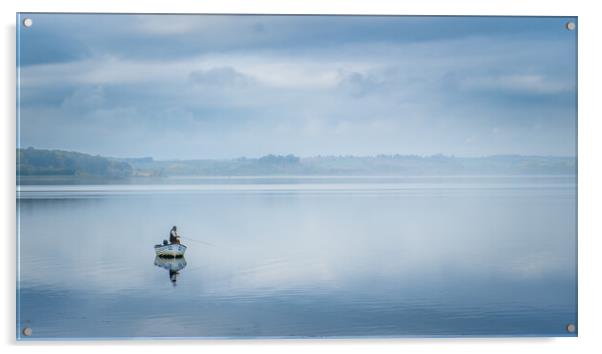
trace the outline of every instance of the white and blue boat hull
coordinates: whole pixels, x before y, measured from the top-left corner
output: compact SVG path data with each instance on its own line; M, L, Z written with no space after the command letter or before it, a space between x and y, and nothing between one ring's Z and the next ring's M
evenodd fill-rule
M183 257L185 252L187 248L185 245L179 244L169 244L167 245L156 245L155 248L156 255L159 257L174 258Z

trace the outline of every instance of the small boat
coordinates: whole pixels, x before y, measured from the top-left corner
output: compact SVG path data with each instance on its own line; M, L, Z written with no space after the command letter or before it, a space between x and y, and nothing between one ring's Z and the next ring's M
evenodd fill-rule
M154 248L157 256L162 257L172 258L176 258L183 257L185 252L187 248L184 244L168 244L166 245L155 245Z

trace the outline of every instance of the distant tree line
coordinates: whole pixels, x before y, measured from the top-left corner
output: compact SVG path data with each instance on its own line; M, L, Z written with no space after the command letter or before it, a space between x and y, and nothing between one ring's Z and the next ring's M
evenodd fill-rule
M207 176L316 175L457 175L493 175L576 174L576 158L572 157L505 155L481 157L458 157L439 154L430 156L407 155L346 156L318 156L301 158L294 155L268 155L257 158L214 159L194 160L155 160L151 157L118 159L58 150L27 149L17 149L17 173L21 176L88 176L108 178L173 176Z
M29 148L25 149L17 149L17 175L24 176L91 176L111 178L123 178L133 175L133 168L129 163L98 156L81 153L58 150L47 150Z
M173 160L145 162L146 163L131 162L137 173L144 171L144 175L155 175L172 176L176 175L223 176L266 175L430 175L495 175L576 174L576 159L572 157L502 155L482 157L457 157L438 154L430 156L404 155L352 156L318 156L301 158L293 155L269 155L258 158L245 158L214 160Z

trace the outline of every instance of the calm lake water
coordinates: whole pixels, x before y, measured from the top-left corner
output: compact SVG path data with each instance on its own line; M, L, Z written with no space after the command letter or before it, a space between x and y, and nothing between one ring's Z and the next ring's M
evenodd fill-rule
M92 185L76 184L21 185L18 189L19 247L17 328L32 327L32 338L172 337L307 337L507 335L568 336L566 324L577 323L576 234L576 180L575 176L531 177L392 177L183 178L155 181L151 184ZM155 259L153 246L166 238L172 225L177 225L188 248L185 259L170 263Z

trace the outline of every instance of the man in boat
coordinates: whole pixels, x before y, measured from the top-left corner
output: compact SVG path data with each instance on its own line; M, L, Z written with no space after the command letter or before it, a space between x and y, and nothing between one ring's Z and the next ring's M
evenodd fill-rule
M177 227L175 226L173 226L170 232L170 239L169 239L171 244L180 244L180 237L177 232Z

